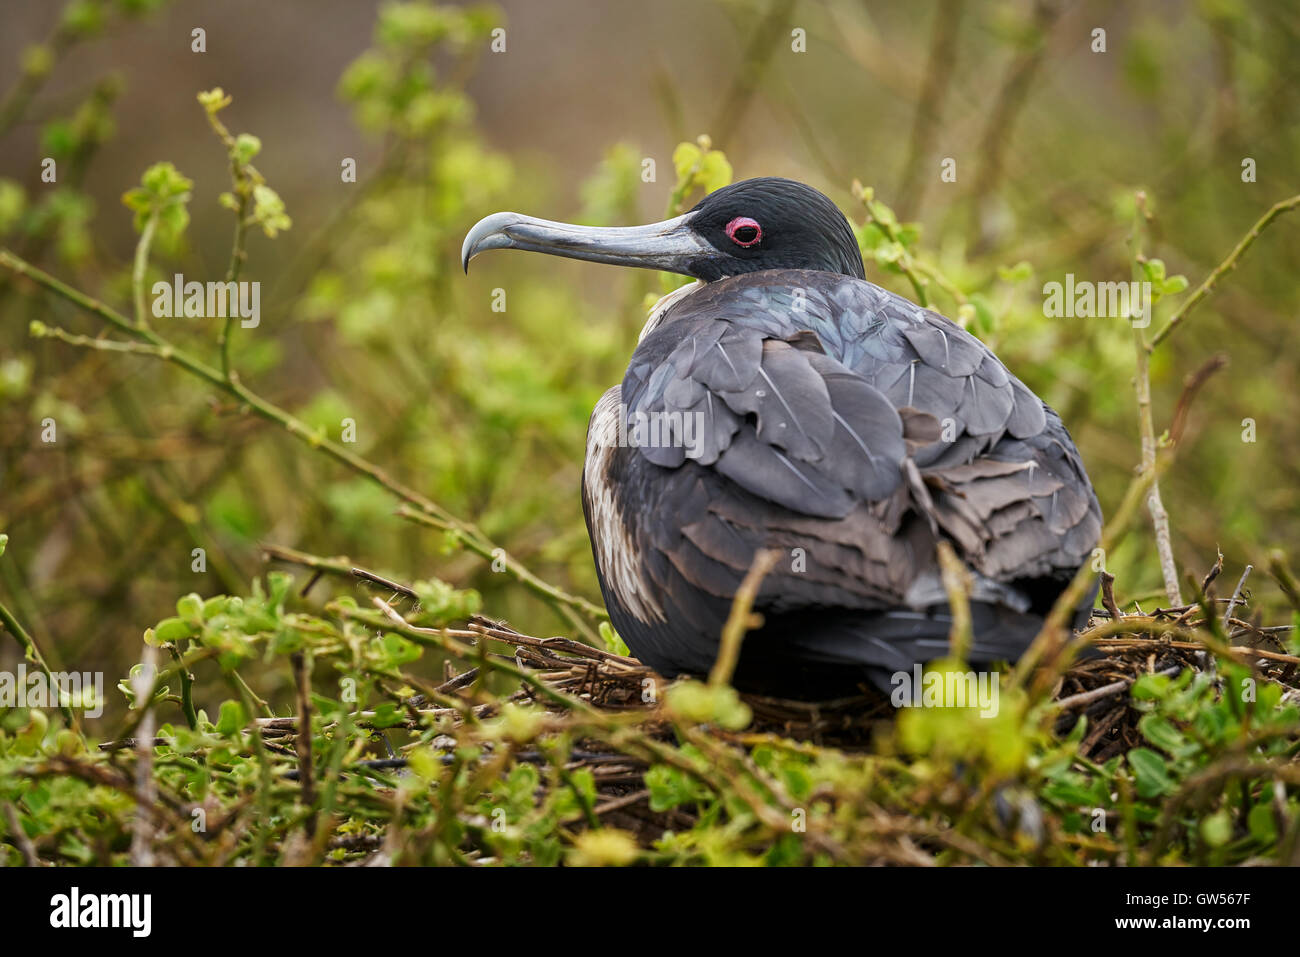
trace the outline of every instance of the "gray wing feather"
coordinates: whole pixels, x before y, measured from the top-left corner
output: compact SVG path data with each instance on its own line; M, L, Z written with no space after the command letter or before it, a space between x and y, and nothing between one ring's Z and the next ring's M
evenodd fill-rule
M678 534L670 562L721 595L730 594L760 545L814 546L807 568L797 574L776 570L764 588L764 607L815 605L888 608L933 566L933 535L949 537L974 569L996 582L1069 574L1085 560L1100 535L1100 509L1074 446L1059 419L978 340L950 321L864 281L799 271L773 271L715 282L676 303L638 349L622 388L630 413L687 413L699 416L698 442L690 448L639 448L645 459L667 468L706 468L738 491L730 496L714 490Z

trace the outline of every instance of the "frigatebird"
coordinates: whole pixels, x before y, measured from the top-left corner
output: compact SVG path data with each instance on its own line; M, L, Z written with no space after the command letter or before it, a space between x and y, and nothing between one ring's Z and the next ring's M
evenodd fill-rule
M852 693L870 684L888 691L892 676L948 654L951 616L936 556L937 542L947 540L970 571L971 663L1015 662L1041 628L1045 615L1099 542L1100 507L1078 451L1058 415L1011 373L987 346L956 323L867 281L858 242L844 213L821 192L786 178L755 178L717 189L686 214L652 225L596 229L505 212L490 215L470 229L462 249L462 266L485 249L512 248L595 262L670 271L697 279L661 300L653 309L623 379L601 397L590 420L582 485L583 505L602 593L614 625L636 657L666 676L709 673L738 586L761 549L779 549L781 560L763 580L754 606L763 624L745 637L734 681L740 689L797 698L822 698ZM1076 628L1087 622L1093 595L1075 614Z

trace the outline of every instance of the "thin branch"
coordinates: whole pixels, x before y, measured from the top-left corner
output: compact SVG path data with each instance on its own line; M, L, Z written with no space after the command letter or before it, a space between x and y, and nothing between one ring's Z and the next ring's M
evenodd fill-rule
M313 760L310 695L311 691L311 668L307 658L302 652L292 654L291 659L295 673L299 727L295 740L302 804L310 810L304 826L308 837L313 837L316 831L315 784L313 773Z
M320 574L327 573L342 576L347 576L381 586L397 594L418 601L420 595L407 585L394 581L369 570L352 564L346 556L325 558L287 547L270 544L262 544L261 549L265 558L310 568L319 575L311 578L310 586ZM302 593L306 594L309 588L305 586Z
M1226 354L1217 354L1209 359L1197 370L1185 378L1183 390L1176 405L1169 430L1171 444L1176 444L1181 440L1185 427L1190 406L1197 393L1210 377L1228 365L1229 360Z
M1135 382L1141 446L1141 472L1153 475L1157 451L1157 442L1154 430L1149 369L1149 353L1143 329L1134 327L1134 334L1136 359ZM1174 605L1182 605L1182 600L1176 564L1173 554L1169 517L1162 500L1157 482L1153 480L1147 494L1147 507L1151 517L1167 600Z
M971 588L971 577L970 572L947 540L940 540L937 546L937 555L952 619L949 638L951 656L958 661L964 661L973 641L973 632L969 596Z
M708 127L713 133L716 141L726 147L743 117L776 50L789 35L788 27L794 6L794 0L772 0L771 6L753 31L729 89L722 99L714 122Z
M752 608L763 580L775 566L782 553L775 549L763 549L756 554L734 597L728 617L723 628L717 657L709 676L708 683L713 686L729 684L739 659L740 649L746 631L762 626L762 616L752 613Z
M97 338L71 333L57 326L49 326L39 321L33 321L28 328L32 337L56 339L70 345L99 351L124 353L148 356L154 358L167 358L161 348L144 343L113 339Z
M1148 348L1153 349L1163 341L1183 322L1193 309L1211 293L1221 279L1236 266L1241 257L1250 247L1269 224L1282 215L1300 206L1300 193L1275 204L1260 218L1242 238L1230 253L1205 279L1158 332L1153 337Z
M944 102L949 89L957 56L956 41L965 0L941 0L934 13L933 30L924 81L914 116L907 157L899 190L897 206L902 216L913 216L920 205L928 178L930 157L935 134L941 121Z
M4 801L2 805L11 839L19 851L23 859L25 866L32 867L42 866L38 853L34 844L23 829L15 807L10 801Z
M447 522L441 522L428 512L404 505L395 510L398 516L450 532L463 545L483 558L500 564L504 572L509 574L530 590L547 601L559 610L565 607L571 608L597 621L608 620L608 613L585 599L570 594L550 585L536 576L502 549L498 548L479 533L477 538L465 534L461 528L451 527ZM590 629L583 624L583 632L590 634ZM576 625L579 621L566 615Z
M147 810L157 804L157 790L153 775L153 740L155 736L156 720L154 713L153 683L148 680L151 673L156 673L156 647L145 644L141 661L142 669L132 679L136 705L141 711L139 739L136 749L136 763L134 780L135 814L131 829L130 864L136 867L149 867L154 865L154 822Z
M1048 47L1048 34L1062 12L1061 6L1046 0L1035 0L1032 16L1032 37L1029 43L1011 59L1006 68L981 135L977 155L982 158L982 164L977 173L973 193L976 205L976 246L984 242L981 207L999 187L1003 175L1005 155L1012 142L1016 120L1034 87L1033 81L1043 62Z
M1103 605L1114 621L1121 618L1122 614L1115 600L1113 588L1115 576L1103 570L1100 574L1100 587Z
M230 257L226 274L226 283L237 281L246 257L245 247L247 226L248 207L254 185L262 176L249 164L239 162L236 150L236 141L219 117L216 109L204 109L210 124L227 151L230 163L230 171L235 200L235 223ZM231 309L226 316L219 334L219 344L222 373L229 382L238 378L230 362L230 350L235 312Z
M34 640L5 605L0 601L0 623L15 639L23 649L26 659L36 664L45 676L52 692L60 687ZM62 702L61 696L59 709L69 727L81 734L80 727L70 706Z
M1157 441L1154 428L1150 380L1150 347L1147 343L1145 327L1134 323L1133 332L1136 359L1134 385L1136 396L1141 447L1141 472L1152 477L1147 496L1147 507L1151 517L1167 600L1174 605L1182 605L1182 599L1176 563L1173 554L1169 517L1161 497L1158 481L1154 474L1157 450ZM1135 278L1140 278L1145 261L1144 242L1147 227L1151 219L1146 194L1139 190L1135 196L1135 217L1131 240L1133 251L1133 270ZM1148 312L1153 309L1153 304L1147 303Z
M1232 617L1232 613L1237 603L1243 592L1247 579L1253 571L1253 565L1247 563L1225 611L1223 621L1223 626L1226 632Z
M170 362L239 400L261 417L276 424L313 449L317 449L380 486L408 504L397 513L451 534L457 542L481 557L501 563L504 572L547 601L559 614L590 637L594 633L582 616L594 621L607 620L607 613L590 602L544 582L515 559L510 557L473 524L459 519L432 500L388 475L386 471L321 434L287 411L251 391L237 379L227 379L223 373L147 328L136 327L127 317L103 303L71 287L5 249L0 249L0 267L11 270L150 346L156 351L133 350Z
M159 213L156 209L148 216L135 249L132 274L132 291L136 326L140 329L147 329L149 325L146 314L144 289L150 249L159 221Z
M1053 712L1071 710L1075 708L1087 705L1111 695L1125 691L1134 684L1136 678L1125 678L1109 684L1081 693L1060 699L1052 704L1049 710ZM1183 669L1182 665L1168 667L1154 674L1172 677L1180 673Z

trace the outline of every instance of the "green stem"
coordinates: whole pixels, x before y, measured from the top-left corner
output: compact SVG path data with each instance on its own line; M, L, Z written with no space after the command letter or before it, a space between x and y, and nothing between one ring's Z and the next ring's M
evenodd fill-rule
M6 606L0 601L0 621L22 647L26 658L36 664L46 677L51 691L55 691L59 686L34 640L26 631ZM68 725L80 734L80 728L69 705L60 704L59 709Z
M149 326L146 316L144 287L150 249L156 231L159 215L155 210L147 219L136 247L132 273L132 287L136 326L143 331Z
M246 213L248 201L248 192L241 188L236 165L232 154L232 178L234 178L238 204L231 254L226 276L227 283L237 281L245 256L244 247L246 231ZM235 310L229 310L222 327L219 341L222 371L227 381L234 382L237 378L230 361L230 346L235 315Z
M1230 253L1206 278L1160 330L1153 337L1148 347L1148 351L1155 348L1177 328L1196 305L1205 299L1227 272L1234 268L1240 258L1268 225L1280 216L1300 206L1300 194L1277 203L1266 212L1241 239Z
M168 645L168 649L173 659L177 663L179 676L181 683L181 707L188 726L192 731L198 728L197 713L193 703L193 695L194 675L185 665L179 650L175 645Z

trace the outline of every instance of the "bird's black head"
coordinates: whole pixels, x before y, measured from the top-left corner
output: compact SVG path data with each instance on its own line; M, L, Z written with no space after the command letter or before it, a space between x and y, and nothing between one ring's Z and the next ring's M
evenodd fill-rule
M818 191L789 179L767 177L747 180L715 191L688 213L665 222L635 227L595 228L545 221L515 213L496 213L482 220L467 235L462 250L463 266L480 251L497 248L517 248L584 260L671 271L707 281L769 269L809 269L864 278L863 264L854 233L839 207Z
M815 189L789 179L766 177L742 181L711 193L688 214L692 230L704 238L721 256L704 260L692 274L707 281L743 273L774 269L805 269L840 273L864 279L864 267L856 238L844 214L830 199Z

